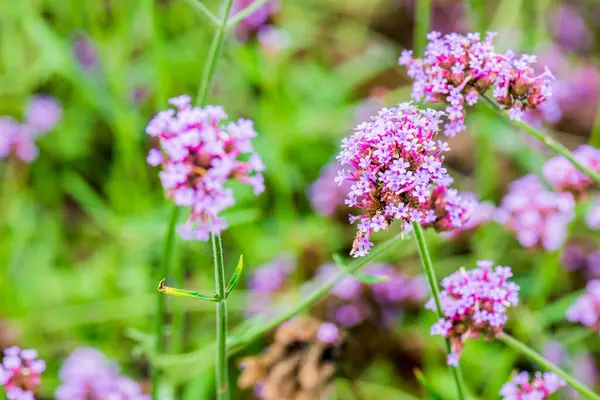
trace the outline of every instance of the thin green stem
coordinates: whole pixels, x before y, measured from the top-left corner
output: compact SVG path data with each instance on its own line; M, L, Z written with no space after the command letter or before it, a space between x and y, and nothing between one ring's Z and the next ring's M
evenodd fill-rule
M431 12L431 0L417 0L416 7L414 38L414 50L415 54L420 55L424 53L427 41L427 34L429 33Z
M284 322L293 317L316 302L324 296L341 280L345 277L357 271L365 265L392 248L402 240L401 236L397 235L382 244L378 245L366 256L356 259L351 263L337 275L305 297L293 307L274 318L271 321L261 324L259 328L255 330L252 329L236 339L232 345L236 347L234 351L239 351L248 344L261 337Z
M485 7L484 0L469 0L468 5L471 22L471 26L475 28L475 32L476 31L482 34L485 33Z
M418 222L413 222L413 228L416 240L418 245L423 267L426 273L429 284L436 307L436 313L439 319L443 317L442 309L440 299L438 283L432 261L430 256L422 227ZM461 370L459 366L449 369L451 369L456 385L459 399L466 399L467 392L465 388ZM448 354L451 352L450 344L448 339L445 339Z
M217 28L213 37L209 50L197 96L197 103L202 106L204 105L208 96L209 89L213 78L224 41L227 25L227 21L231 8L232 0L223 0L223 14L221 18L220 24Z
M227 28L230 29L232 28L244 19L249 16L260 7L270 0L256 0L254 3L237 13L233 16L230 19L227 23Z
M505 333L503 333L498 339L519 353L547 369L557 374L566 381L585 398L592 400L600 400L600 396L594 392L589 388L572 376L549 361L540 354L515 338Z
M541 141L542 143L555 152L563 156L567 159L578 169L597 183L600 184L600 174L586 167L576 160L572 153L563 145L556 141L551 137L528 124L521 121L510 120L506 112L505 112L492 100L486 96L483 96L485 103L493 109L500 115L510 121L514 125L523 130L527 133Z
M227 336L227 318L226 293L225 289L226 287L224 269L223 255L221 239L219 234L211 234L214 260L215 287L219 301L216 306L217 316L217 341L216 364L216 373L217 395L217 400L225 400L229 399L228 365L226 340Z
M221 21L199 0L186 0L190 6L197 10L201 14L202 14L213 27L217 27L221 25Z
M178 206L174 205L172 209L169 221L163 243L163 257L158 272L158 279L167 278L171 270L172 257L174 245L175 233L175 226L179 217L180 209ZM165 317L167 309L167 298L161 293L157 291L157 307L155 331L156 337L156 354L158 355L164 352L166 339L165 334L167 330L167 326L165 322ZM158 369L153 367L151 371L152 383L152 399L157 400L159 391L160 375Z

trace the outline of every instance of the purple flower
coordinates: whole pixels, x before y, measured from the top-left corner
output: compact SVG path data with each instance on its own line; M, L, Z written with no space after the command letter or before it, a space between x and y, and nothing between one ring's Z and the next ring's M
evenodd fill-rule
M149 400L150 396L143 394L141 387L138 383L118 373L117 366L105 358L103 354L94 348L78 348L72 352L61 368L59 375L61 384L57 389L55 395L57 400L115 399L130 400Z
M340 338L340 334L339 330L335 324L326 322L321 324L317 333L317 338L321 341L327 343L335 343Z
M507 318L506 312L509 307L517 305L519 286L507 280L512 276L511 268L502 266L493 267L493 261L483 260L477 262L478 268L467 271L462 267L456 272L443 279L441 285L444 289L440 294L440 298L443 317L431 328L431 335L439 335L449 338L452 351L448 358L448 364L454 365L468 339L474 339L483 336L489 339L501 334ZM429 309L435 309L433 298L425 306Z
M25 111L26 117L26 124L34 130L36 136L47 133L57 125L62 116L62 107L51 97L38 95L30 98Z
M340 184L337 183L335 178L338 174L338 167L336 163L330 163L323 168L319 177L310 187L308 193L311 204L313 208L318 214L327 216L332 215L340 208L344 207L344 200L350 189L351 183L344 179L338 180Z
M517 57L510 51L500 54L495 52L493 44L494 33L489 33L484 41L477 32L465 36L454 33L443 36L437 32L431 32L427 37L429 41L423 59L415 59L410 52L404 52L399 61L401 65L407 65L407 75L414 80L412 98L417 101L423 99L427 102L443 102L449 105L446 109L448 120L444 133L449 136L454 136L465 129L465 103L473 106L484 93L494 86L492 94L500 106L509 111L511 119L521 119L524 110L535 108L544 102L551 94L550 83L554 76L547 69L540 75L535 75L533 65L536 61L535 56L525 55Z
M217 106L191 107L189 96L184 95L169 100L178 110L167 110L159 112L148 124L146 131L150 136L158 137L164 154L160 154L153 148L148 155L148 163L152 165L162 165L162 171L158 174L168 197L172 198L177 205L191 207L190 217L185 225L178 228L179 233L184 239L208 241L210 234L218 234L228 226L219 215L221 211L233 205L235 201L232 190L225 188L225 184L232 180L238 180L251 186L256 195L264 191L264 182L261 171L265 168L257 153L253 152L251 141L256 135L252 121L241 119L226 125L220 124L227 116L222 108ZM240 156L248 154L247 161L242 160Z
M503 396L503 400L543 400L548 398L553 393L566 385L565 381L553 372L536 372L532 380L529 373L523 371L515 375L512 380L504 384L500 391L500 395Z
M279 256L267 264L257 268L252 271L248 280L249 293L248 305L245 313L250 316L263 313L271 306L274 301L274 296L284 288L289 277L296 268L296 260L289 255L285 254Z
M72 47L74 55L76 59L79 64L83 69L88 71L92 70L97 67L99 61L99 57L98 52L93 43L86 35L82 34L77 34L74 39Z
M585 50L590 46L592 37L590 31L587 27L583 19L572 6L565 4L561 4L553 13L550 26L555 36L557 42L563 47L568 50Z
M16 346L12 346L4 350L4 355L0 369L0 386L2 386L8 400L34 400L34 394L38 389L40 385L41 375L45 370L46 366L44 361L38 358L37 350L31 349L22 349Z
M502 200L495 218L510 231L514 233L522 246L528 248L541 247L551 251L559 249L565 241L567 232L567 226L572 220L574 216L574 199L570 193L551 193L535 175L527 175L511 183L509 187L509 192Z
M259 7L252 13L246 17L235 26L235 31L238 38L242 40L247 40L252 35L260 31L267 26L269 20L280 8L279 0L269 0L266 3ZM234 16L248 7L253 4L253 0L234 0L233 2L231 15Z
M436 227L451 224L459 224L464 216L460 205L457 199L448 202L449 209L444 208L445 216L431 210L436 206L430 197L434 188L448 185L452 180L442 166L444 158L441 154L448 149L447 144L435 140L442 113L434 110L421 111L409 103L402 103L391 109L384 108L369 122L360 124L352 135L342 140L342 149L337 158L343 168L340 172L340 177L351 184L346 200L347 205L363 209L367 214L351 217L351 222L358 221L358 229L351 253L355 258L366 255L373 244L369 240L372 232L386 229L392 221L399 220L402 230L409 230L412 222L422 222L429 225L440 219L439 223ZM447 217L448 221L442 221Z
M585 220L588 226L593 229L600 229L600 195L596 195L592 201L586 215Z
M563 156L555 156L546 162L543 167L543 173L546 179L548 180L555 190L563 192L570 192L579 197L596 185L594 181L578 169L569 161ZM572 152L575 159L588 168L596 172L600 172L600 150L587 145L583 145Z
M567 310L566 319L572 322L578 322L595 330L596 331L600 331L600 280L592 280L587 284L585 293L577 299L575 303Z
M470 234L480 227L493 219L496 212L496 208L495 205L489 202L479 202L473 193L460 193L461 198L469 205L468 219L460 226L442 233L441 236L449 238L456 239Z

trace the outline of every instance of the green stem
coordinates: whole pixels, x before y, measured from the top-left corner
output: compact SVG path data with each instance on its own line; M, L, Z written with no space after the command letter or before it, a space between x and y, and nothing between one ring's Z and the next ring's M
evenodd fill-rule
M164 237L163 246L163 255L159 270L158 279L167 278L171 269L172 257L174 245L175 231L175 226L179 217L180 209L178 206L174 205L172 209L167 230ZM167 309L166 304L166 296L157 291L156 297L157 301L156 326L155 325L156 343L156 354L159 355L165 350L165 334L167 330L167 326L165 322L165 317ZM151 373L152 381L152 399L157 400L159 391L160 374L157 368L152 367Z
M378 245L366 256L356 259L351 263L336 276L304 298L293 307L273 319L269 322L263 324L256 330L251 330L234 341L235 351L238 351L246 345L261 337L284 322L293 317L316 302L324 296L340 281L345 277L355 272L368 263L386 252L402 240L401 235L397 235L382 244Z
M503 117L508 119L511 123L542 142L542 143L555 152L563 156L567 159L578 169L597 183L600 184L600 174L586 167L576 160L572 153L563 145L556 141L551 137L528 124L521 121L510 120L505 112L491 99L484 95L483 98L487 104Z
M209 23L214 27L218 27L221 23L217 17L199 0L186 0L190 5L206 18Z
M552 363L535 351L523 343L511 336L505 333L503 333L498 339L514 350L533 361L563 378L567 382L584 397L591 400L600 400L600 396L596 394L589 388L575 378Z
M217 294L219 301L216 306L217 316L217 341L216 364L216 373L217 395L217 400L225 400L229 399L228 380L228 368L226 340L227 336L227 319L226 294L225 289L226 285L225 281L223 255L221 239L219 234L211 235L212 241L214 261L215 285Z
M436 313L439 318L443 318L441 303L440 299L438 283L432 261L430 256L422 227L418 222L413 222L413 227L419 250L423 267L426 273L429 284L436 307ZM464 384L462 373L459 366L454 368L450 367L456 384L459 399L465 399L467 394ZM451 352L451 348L449 340L446 337L446 347L448 354Z
M224 8L220 23L216 30L211 43L208 54L197 96L197 103L202 106L205 104L208 94L210 86L222 48L225 36L225 32L227 27L227 21L231 8L232 0L223 0Z
M430 27L431 5L431 0L417 0L416 7L414 38L414 50L415 54L420 55L424 53L427 41L427 35L429 32Z
M478 33L485 34L485 7L484 0L469 0L468 3L469 10L470 12L471 26L475 28L475 31L480 32Z
M269 0L256 0L255 2L241 11L231 17L227 24L227 28L230 29L232 28L244 19L252 14L252 13Z

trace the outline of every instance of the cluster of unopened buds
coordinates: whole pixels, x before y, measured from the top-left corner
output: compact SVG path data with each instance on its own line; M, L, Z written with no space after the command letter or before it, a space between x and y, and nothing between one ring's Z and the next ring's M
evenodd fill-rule
M551 184L554 190L562 192L570 192L578 198L585 196L587 191L597 186L595 181L575 167L572 163L563 156L555 156L546 162L543 167L543 173L548 182ZM583 145L572 152L573 156L579 163L593 171L600 173L600 150L587 145Z
M159 112L149 123L146 131L149 135L158 139L163 152L156 149L150 150L147 160L150 165L155 166L162 165L163 170L158 175L167 194L179 206L191 207L191 214L186 224L177 230L183 238L207 241L211 234L218 234L228 226L219 213L235 203L232 190L224 187L229 180L237 180L252 186L255 194L259 194L265 189L262 173L264 166L259 155L253 151L251 139L257 136L252 121L242 119L225 125L221 122L228 117L220 106L193 107L190 103L190 97L185 95L169 100L177 108L177 112L171 109Z
M352 184L346 200L348 206L361 208L367 213L350 217L351 224L358 221L358 232L355 238L351 254L357 258L368 253L373 244L370 240L372 232L385 231L393 220L400 221L402 231L409 231L413 222L428 226L432 225L441 230L460 227L467 217L467 206L455 192L446 188L453 180L442 165L444 158L443 153L450 149L447 143L436 139L442 112L429 109L423 111L408 103L402 103L393 109L384 108L368 122L360 124L352 135L343 140L341 152L337 158L343 168L335 179L340 185L347 181Z
M513 276L510 267L500 266L493 267L493 262L488 260L481 260L477 262L478 268L468 271L463 268L443 279L441 283L443 290L440 295L442 318L431 327L431 334L443 336L450 339L451 351L447 358L448 365L457 366L460 354L467 340L483 337L489 340L501 334L507 320L506 311L512 306L517 305L519 286L507 280ZM426 304L426 308L435 310L436 306L433 298Z
M46 366L44 361L39 359L36 349L24 349L14 346L4 350L4 357L0 369L0 386L3 386L7 400L34 400L34 395L37 391L40 385L41 375L45 370Z
M529 55L515 56L514 52L496 53L492 42L497 33L488 33L486 38L482 40L479 33L470 33L465 36L455 33L448 34L444 36L437 32L430 32L427 37L429 41L423 58L413 58L412 51L407 50L403 52L399 60L399 64L407 66L409 77L414 80L412 98L417 101L423 99L427 102L446 102L448 106L446 110L449 122L445 127L445 134L452 137L465 129L465 104L471 106L476 104L481 96L493 87L493 96L501 107L508 109L511 119L520 120L525 109L533 109L550 97L552 93L550 84L553 77L548 68L540 75L536 76L533 67L537 57Z
M503 396L503 400L543 400L548 399L550 395L566 385L566 382L556 374L551 372L540 373L536 372L532 379L528 372L523 371L516 374L511 381L504 384L499 394Z
M527 175L511 183L509 187L509 193L503 198L496 215L497 220L504 225L507 229L515 234L521 245L527 248L539 247L551 251L559 249L565 241L567 234L567 227L574 216L575 201L571 193L555 193L547 189L536 175Z

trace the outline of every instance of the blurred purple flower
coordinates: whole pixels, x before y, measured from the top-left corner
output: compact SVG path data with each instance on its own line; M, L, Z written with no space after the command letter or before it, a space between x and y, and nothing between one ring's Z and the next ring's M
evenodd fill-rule
M443 33L460 32L465 32L468 28L468 22L466 8L464 3L460 1L451 1L444 0L440 1L433 1L431 5L431 25L432 29ZM410 15L415 15L415 0L401 0L406 6Z
M550 26L557 42L567 50L575 50L577 51L584 50L590 47L592 39L591 33L580 14L571 5L565 4L560 4L552 14Z
M345 198L350 190L351 185L349 181L344 181L340 186L333 181L337 175L338 167L337 163L331 163L322 168L320 176L313 182L309 189L308 194L311 204L316 213L327 216L334 214L338 208L345 208L344 203Z
M458 366L458 359L467 340L478 338L482 336L488 339L500 335L507 318L506 313L508 308L517 305L519 286L507 280L513 276L510 267L500 266L493 267L493 262L488 260L481 260L477 262L478 268L467 271L462 267L456 272L444 278L441 283L443 290L440 294L440 298L443 317L431 327L431 334L443 336L450 339L451 348L452 352L448 355L448 365ZM426 305L427 309L435 310L435 304L432 297Z
M37 95L31 97L26 108L26 124L34 130L35 134L39 136L48 132L56 127L62 116L62 108L53 97Z
M273 27L273 26L268 25L261 28L258 32L257 37L263 52L271 56L274 56L280 53L289 46L291 39L290 34L286 30Z
M72 47L74 55L77 61L81 67L85 70L92 70L97 67L99 59L98 52L91 40L84 34L80 33L74 37Z
M473 193L460 193L461 197L470 204L470 209L469 216L465 223L461 226L451 230L440 233L444 237L455 239L471 233L481 226L492 220L493 220L496 210L495 205L489 202L479 202Z
M523 247L532 248L538 246L550 251L558 250L565 241L567 233L567 226L572 220L574 216L574 199L570 193L551 193L535 175L527 175L509 184L509 192L502 200L495 218L510 231L514 233Z
M165 154L161 155L157 150L151 149L147 160L149 164L155 166L161 164L163 168L159 176L166 193L178 206L191 207L190 217L184 226L178 228L179 234L185 239L208 241L210 234L218 234L227 227L225 220L218 215L221 211L233 205L235 201L232 190L225 188L225 184L232 180L238 180L251 186L257 196L264 190L264 182L262 173L264 166L258 154L253 151L251 139L257 136L252 121L243 119L224 125L220 124L227 116L221 106L191 107L189 95L170 99L171 104L177 108L177 112L171 109L159 112L148 124L146 131L150 136L158 138ZM241 161L239 156L249 154L246 161Z
M586 223L590 228L595 229L600 229L600 195L596 195L591 202L585 218Z
M546 179L548 180L555 190L562 192L571 192L577 197L581 197L591 188L595 186L595 182L589 177L578 169L568 160L563 156L555 156L546 162L543 167L543 173ZM588 168L596 172L600 172L600 150L587 145L582 145L572 152L575 159Z
M579 246L575 244L568 244L562 252L561 257L562 266L563 265L567 271L573 271L580 270L586 268L587 264L587 258L585 254L583 249Z
M327 343L333 343L339 340L340 336L340 333L338 328L335 324L326 322L322 323L317 333L317 338L321 341Z
M549 398L550 395L566 385L565 381L553 372L536 372L532 380L528 372L520 372L514 376L512 380L503 385L500 391L500 395L503 396L503 400L543 400Z
M8 400L34 400L34 394L38 389L40 385L41 375L46 369L46 365L44 361L38 358L37 350L31 349L22 349L16 346L12 346L4 350L4 355L0 369L0 385L4 391Z
M252 35L258 32L268 24L270 18L279 11L280 5L279 0L269 0L240 22L235 27L235 31L238 38L242 40L247 40ZM231 14L234 18L236 14L245 9L254 3L254 0L234 0L233 2Z
M454 136L465 129L465 103L471 106L477 103L480 96L493 86L493 96L501 107L508 110L511 119L520 120L525 110L535 108L547 100L552 94L551 82L554 78L548 69L536 76L533 67L537 57L530 55L524 55L517 57L511 50L501 54L495 52L493 42L496 33L488 33L486 39L482 41L479 33L470 33L465 36L454 33L443 36L438 32L432 32L427 35L429 41L423 59L414 59L412 51L404 50L398 62L408 67L408 76L414 80L412 98L417 101L423 99L427 102L444 102L448 104L446 111L449 121L446 125L444 133L449 136Z
M268 310L274 300L274 295L284 287L289 277L296 267L296 260L290 255L285 254L279 256L269 263L257 268L252 271L248 280L249 294L248 305L245 313L249 316L261 314Z
M596 331L600 331L600 280L593 280L588 283L584 294L578 298L574 304L567 310L566 317L568 321L580 323L591 328Z
M55 395L57 400L102 400L107 399L130 400L149 400L151 396L143 394L141 387L138 383L118 373L117 366L105 358L103 354L95 349L86 347L75 349L63 365L59 373L61 384L57 389Z

